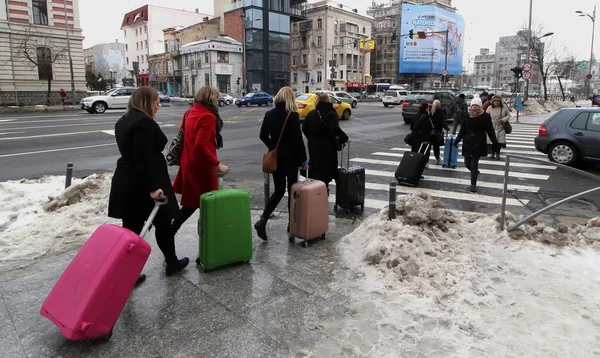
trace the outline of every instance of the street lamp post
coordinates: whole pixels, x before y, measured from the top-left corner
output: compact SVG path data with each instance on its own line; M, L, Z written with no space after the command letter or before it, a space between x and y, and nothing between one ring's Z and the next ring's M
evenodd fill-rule
M592 74L593 51L594 47L595 30L596 10L596 5L594 5L594 9L592 15L585 13L581 11L576 11L577 15L578 13L580 17L589 17L592 22L592 27L591 46L590 57L588 69L588 75L586 78L587 85L586 88L586 95L589 99L590 94L590 90L591 78L587 78Z

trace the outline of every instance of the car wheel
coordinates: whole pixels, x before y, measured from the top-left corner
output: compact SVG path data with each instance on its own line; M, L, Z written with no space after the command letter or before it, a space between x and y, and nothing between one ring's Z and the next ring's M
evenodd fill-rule
M356 108L357 106L357 102L355 101L353 101L351 105L352 108Z
M272 102L271 101L267 101L267 106L271 106L272 104Z
M225 106L225 102L222 100L220 100L218 104L219 104L219 107L224 107Z
M263 105L260 103L257 105L260 107Z
M227 101L226 102L227 105L231 105L232 103L233 102L229 100Z
M105 112L107 108L106 104L102 102L96 102L98 103L94 103L92 107L95 113L101 114Z
M345 120L349 120L351 115L351 111L347 109L345 110L344 111L342 115L342 119Z
M551 145L548 151L548 157L550 161L561 164L571 166L578 160L577 150L573 144L568 142L558 142Z
M388 104L384 104L384 107L388 108L390 106Z
M237 106L241 108L242 104L237 104Z
M252 104L250 102L246 102L246 107L248 107Z
M404 118L404 120L405 124L409 124L410 125L411 124L411 120L406 118Z

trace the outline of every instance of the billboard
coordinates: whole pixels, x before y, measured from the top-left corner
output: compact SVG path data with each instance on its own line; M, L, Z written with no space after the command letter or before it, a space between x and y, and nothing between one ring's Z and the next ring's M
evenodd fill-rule
M414 34L413 40L407 36L401 36L399 69L399 73L428 73L441 74L445 67L446 55L447 57L447 69L450 75L460 75L462 71L464 39L464 18L460 15L432 5L420 5L402 4L401 35L407 35L412 30ZM446 31L448 32L447 54L446 51ZM424 38L418 38L417 33L425 34Z

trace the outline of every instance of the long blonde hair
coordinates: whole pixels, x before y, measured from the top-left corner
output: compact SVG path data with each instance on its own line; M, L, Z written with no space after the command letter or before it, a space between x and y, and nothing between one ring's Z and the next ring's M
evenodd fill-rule
M331 103L331 99L329 95L327 93L321 92L316 94L318 95L317 96L315 100L315 106L322 102L323 103Z
M198 90L194 97L194 102L202 104L208 104L216 106L218 105L219 97L219 92L216 88L209 86L204 86Z
M274 104L281 103L285 103L285 107L286 111L291 112L298 112L298 108L295 102L295 95L293 90L291 87L285 86L280 89L274 98Z
M437 109L441 107L441 102L437 99L433 101L431 108L431 113L435 113Z
M128 112L130 112L134 109L138 110L144 113L150 117L150 118L154 118L154 112L153 108L154 102L159 97L157 91L149 87L141 87L136 90L133 93L130 97L127 107Z

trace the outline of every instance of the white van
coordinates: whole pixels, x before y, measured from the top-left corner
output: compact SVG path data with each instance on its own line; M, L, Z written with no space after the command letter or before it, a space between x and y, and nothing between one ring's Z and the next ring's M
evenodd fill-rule
M382 102L384 106L385 107L397 105L401 105L408 94L408 91L404 90L386 90L382 98Z

